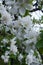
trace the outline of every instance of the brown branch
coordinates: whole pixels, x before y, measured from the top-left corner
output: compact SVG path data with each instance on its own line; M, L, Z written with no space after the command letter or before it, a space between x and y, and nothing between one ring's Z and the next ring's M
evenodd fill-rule
M40 10L38 11L42 11L43 14L43 11L39 8L35 8L35 9L28 11L30 12L34 12Z

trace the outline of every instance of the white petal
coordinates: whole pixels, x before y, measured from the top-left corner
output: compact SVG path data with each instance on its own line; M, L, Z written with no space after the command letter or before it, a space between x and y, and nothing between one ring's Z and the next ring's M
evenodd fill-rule
M31 4L25 4L25 8L28 10L32 10L32 8L33 8Z
M25 8L21 7L19 10L19 13L23 16L25 13Z
M11 8L10 11L11 14L17 14L17 9L15 8Z

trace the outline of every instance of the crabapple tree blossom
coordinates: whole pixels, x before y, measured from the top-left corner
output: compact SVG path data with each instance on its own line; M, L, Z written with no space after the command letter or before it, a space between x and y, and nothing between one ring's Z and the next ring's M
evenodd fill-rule
M42 5L41 3L43 2L42 0L40 1L38 0L38 2L35 0L4 0L0 0L0 57L1 59L0 60L2 60L0 63L3 62L4 64L5 65L7 63L9 65L38 65L42 64L42 59L40 54L38 50L37 49L37 44L35 43L38 43L40 39L38 40L40 34L40 30L37 31L34 25L36 25L32 22L34 21L32 20L30 15L29 12L31 12L35 10L33 7L33 2L35 1L35 4L36 2L40 5L37 5L37 8L40 8L41 12L42 10L41 4ZM36 4L35 6L36 9ZM1 63L0 65L2 65Z

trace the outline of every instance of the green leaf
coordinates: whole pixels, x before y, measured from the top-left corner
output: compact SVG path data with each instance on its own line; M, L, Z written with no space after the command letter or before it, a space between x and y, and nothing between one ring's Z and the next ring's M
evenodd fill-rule
M28 3L31 4L32 4L33 0L28 0Z
M0 14L0 19L2 16L0 12Z
M27 9L26 12L24 16L26 16L30 13L29 12Z
M38 55L37 51L34 51L34 54L37 58L38 56Z
M43 53L43 30L39 31L41 32L37 42L36 47L42 55Z
M10 58L12 58L16 60L16 54L15 56L12 52L10 55Z
M39 51L43 56L43 47L41 47L40 49L39 47Z

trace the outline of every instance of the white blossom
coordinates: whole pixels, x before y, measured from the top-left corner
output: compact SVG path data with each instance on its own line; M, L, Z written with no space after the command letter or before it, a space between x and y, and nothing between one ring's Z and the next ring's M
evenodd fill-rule
M11 41L10 49L11 53L12 51L15 56L18 50L16 45L15 44L16 42L14 37Z
M6 54L1 56L1 58L5 61L3 62L8 63L9 58L9 54L8 56L9 52L7 51L4 53Z
M15 0L12 1L12 0L8 1L5 1L8 6L12 6L11 7L9 10L10 13L14 15L15 14L21 13L19 14L23 16L24 15L25 15L26 10L31 10L33 8L31 4L29 4L28 0L27 1L25 0L26 1L22 0L23 1L19 0L15 1Z
M23 55L21 53L18 57L18 60L21 62L23 58Z
M18 51L16 45L11 44L10 48L10 52L11 50L15 56L17 52Z
M4 38L1 42L4 44L8 43L10 41L8 39Z
M16 37L15 37L9 41L11 41L11 44L15 44L16 43L15 39L16 41Z
M27 55L26 60L26 64L30 65L31 63L35 63L39 64L39 60L38 62L39 59L34 56L34 52L31 50L29 54Z
M0 32L1 30L0 34L2 31L2 36L3 34L2 30L4 29L5 31L5 33L8 33L5 35L9 35L10 36L11 35L15 37L9 39L9 40L6 38L4 37L1 41L1 39L0 37L1 43L1 47L0 45L1 49L5 50L2 48L4 47L6 49L5 52L2 53L1 57L4 61L6 64L9 60L10 56L10 54L14 54L15 57L17 54L18 53L19 54L17 58L18 60L18 62L19 60L21 65L23 59L24 60L25 58L25 62L27 65L31 65L32 63L39 64L41 61L42 63L40 55L37 51L35 46L36 44L38 35L40 34L39 31L34 30L36 29L33 23L32 22L31 17L29 15L24 17L21 17L21 15L24 16L26 11L27 10L31 10L33 8L31 4L29 4L29 1L31 0L16 0L18 1L14 0L5 0L5 4L7 5L3 5L1 2L0 5L0 17L1 15L0 19L0 23L1 21L0 26ZM16 21L15 18L14 14L17 14L18 15L18 19ZM38 55L38 56L37 58L34 54L34 51L36 51ZM24 56L23 51L24 53L25 52L26 56L24 59ZM10 30L11 34L7 32L9 32ZM8 44L9 45L6 44L7 42ZM2 1L4 0L0 0ZM3 42L3 46L2 44ZM4 28L5 26L5 29Z
M7 24L5 23L9 24L10 24L10 23L12 20L10 14L7 12L5 7L3 7L5 6L1 4L0 7L0 11L2 18L1 16L2 23L3 23Z
M24 18L20 19L21 23L23 26L24 27L29 27L29 29L32 25L32 22L30 18L30 16L25 16L27 17L22 17Z
M20 4L19 8L19 12L22 16L25 15L26 10L31 10L33 8L31 4L29 4L28 0L21 0L23 1L19 0L18 0L19 6Z

